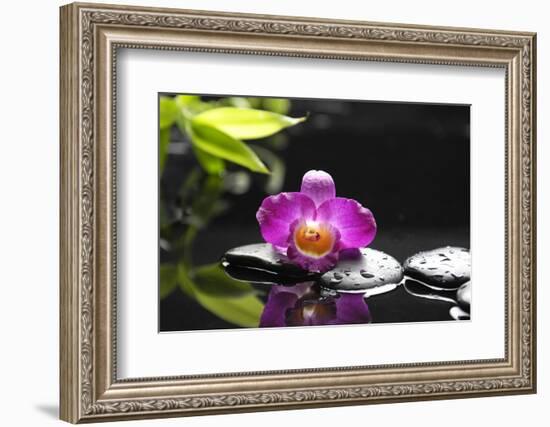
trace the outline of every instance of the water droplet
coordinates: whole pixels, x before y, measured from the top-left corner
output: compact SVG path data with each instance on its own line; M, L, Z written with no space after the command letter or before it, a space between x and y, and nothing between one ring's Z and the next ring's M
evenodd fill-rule
M344 274L347 276L349 276L351 273L351 271L349 270L344 270Z
M363 277L368 279L369 278L373 278L374 276L374 275L370 273L365 270L360 270L360 275Z

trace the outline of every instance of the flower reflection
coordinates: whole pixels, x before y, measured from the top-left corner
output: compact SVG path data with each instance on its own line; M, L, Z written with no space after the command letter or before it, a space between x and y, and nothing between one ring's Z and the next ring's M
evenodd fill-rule
M327 296L322 294L318 285L313 282L307 282L292 286L272 286L260 320L260 327L307 326L354 324L368 323L372 321L371 315L362 293L343 293Z

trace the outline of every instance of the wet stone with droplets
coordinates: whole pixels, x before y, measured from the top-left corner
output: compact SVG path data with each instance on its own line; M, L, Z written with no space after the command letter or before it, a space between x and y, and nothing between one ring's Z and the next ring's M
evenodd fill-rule
M397 260L383 252L368 248L352 249L341 251L339 260L335 267L321 276L319 280L322 286L341 291L363 291L391 284L396 284L400 283L403 277L403 269Z
M405 275L418 280L437 289L457 289L464 283L470 280L471 270L471 258L470 251L464 248L448 246L427 251L421 252L410 257L404 262Z

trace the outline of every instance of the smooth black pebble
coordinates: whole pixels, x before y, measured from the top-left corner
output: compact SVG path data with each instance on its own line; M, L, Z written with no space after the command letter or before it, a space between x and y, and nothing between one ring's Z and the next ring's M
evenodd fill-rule
M277 282L285 282L285 278L290 282L294 282L303 280L307 280L319 275L305 270L296 265L291 263L286 256L277 252L271 244L263 243L252 244L234 248L226 252L222 259L222 263L226 266L226 271L229 267L237 269L242 274L244 269L249 269L260 270L277 276Z
M252 268L234 266L228 263L226 264L222 264L227 275L234 279L241 281L262 285L268 285L291 286L304 282L304 278L284 276L263 270Z
M459 306L453 306L449 311L449 315L455 320L469 320L470 318L470 314L461 309Z
M457 301L460 307L465 311L470 312L471 298L471 281L468 281L460 286L460 287L457 291Z
M363 291L374 288L391 284L396 284L400 283L403 277L403 269L397 260L383 252L368 248L341 250L339 257L339 261L333 269L323 274L319 279L322 286L333 289L343 291Z
M405 275L418 280L437 289L457 289L464 283L470 280L471 270L471 260L470 251L464 248L448 246L427 251L421 252L410 257L403 263Z

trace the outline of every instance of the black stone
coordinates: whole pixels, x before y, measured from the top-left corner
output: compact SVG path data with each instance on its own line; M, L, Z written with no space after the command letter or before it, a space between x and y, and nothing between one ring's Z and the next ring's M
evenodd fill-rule
M232 278L241 281L262 285L273 285L292 286L304 282L304 278L296 277L282 276L281 274L273 273L267 271L254 268L241 267L223 263L223 264L226 273Z
M471 281L468 281L460 286L460 287L457 291L457 301L460 307L465 311L470 312L471 298Z
M436 289L457 289L464 283L470 280L471 270L471 260L470 251L464 248L448 246L427 251L421 252L410 257L404 262L405 275L420 281Z
M239 268L242 274L242 268L258 270L278 276L275 283L288 283L300 281L306 281L318 275L303 269L296 265L291 263L285 255L279 253L273 248L271 244L263 243L258 244L252 244L234 248L226 252L222 259L222 262L226 268Z
M469 320L470 318L470 314L464 311L458 306L453 306L449 311L449 315L455 320Z
M403 270L398 261L383 252L368 248L364 248L357 250L345 250L340 253L338 262L333 269L323 274L319 280L321 285L333 289L341 291L363 291L391 284L399 284L403 277Z

